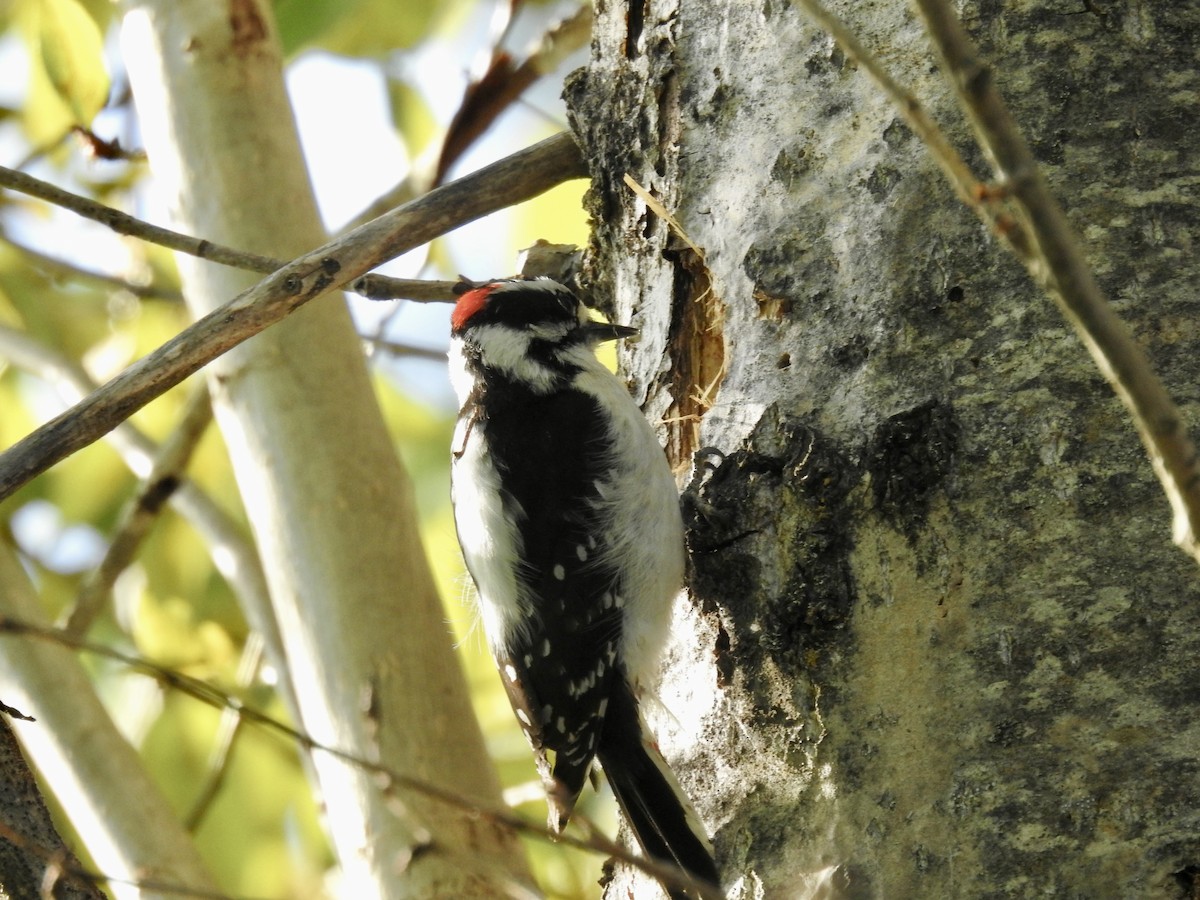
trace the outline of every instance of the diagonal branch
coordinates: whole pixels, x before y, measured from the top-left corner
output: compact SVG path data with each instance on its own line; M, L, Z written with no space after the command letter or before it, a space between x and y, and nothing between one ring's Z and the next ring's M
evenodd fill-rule
M1122 320L1113 312L1088 267L1066 216L1053 198L1028 147L957 17L943 0L914 0L943 61L943 67L1003 185L1000 193L979 184L911 93L899 85L844 25L817 0L796 0L883 89L910 127L923 140L960 196L1014 252L1037 283L1054 297L1100 369L1130 411L1154 470L1174 511L1174 542L1200 562L1200 459L1184 427L1180 413ZM997 198L1011 202L1016 219L996 208Z
M1023 213L1034 254L1023 260L1033 278L1051 293L1119 397L1129 409L1153 467L1174 511L1174 542L1200 562L1200 463L1179 411L1126 326L1110 306L1085 260L1071 224L1053 197L1028 146L994 84L990 70L980 62L978 54L959 21L944 0L915 0L961 104L1013 201Z
M461 102L447 130L434 174L434 184L441 183L450 169L494 122L539 79L555 70L572 52L585 46L590 37L593 23L593 11L590 3L583 3L574 12L555 23L542 36L523 61L516 63L512 56L498 47L494 48L486 73L468 84Z
M0 501L37 475L99 438L162 393L225 352L295 311L306 303L353 280L382 263L477 218L531 198L563 182L586 175L586 166L571 135L562 133L438 189L292 261L234 299L195 322L171 340L138 361L88 397L0 454Z
M257 550L230 515L185 475L168 500L193 527L204 543L215 567L233 591L253 633L261 634L271 665L283 676L287 675L289 668ZM34 340L25 333L0 324L0 355L30 374L47 382L67 402L77 401L95 391L97 386L80 366ZM106 436L132 473L143 479L148 478L163 450L127 420L115 428ZM290 714L296 716L297 705L289 677L280 677L279 687Z

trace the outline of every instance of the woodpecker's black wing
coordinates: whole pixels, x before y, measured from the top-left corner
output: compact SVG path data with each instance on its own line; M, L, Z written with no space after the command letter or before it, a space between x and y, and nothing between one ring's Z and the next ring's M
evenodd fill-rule
M505 503L513 513L523 545L523 568L517 576L534 608L532 625L509 642L507 658L498 662L509 697L536 752L555 751L553 779L549 784L552 828L564 827L593 762L614 682L620 680L617 669L623 602L616 573L607 561L607 538L603 526L603 474L608 474L605 420L593 396L570 387L541 395L519 384L508 383L487 391L480 406L491 459L501 473Z

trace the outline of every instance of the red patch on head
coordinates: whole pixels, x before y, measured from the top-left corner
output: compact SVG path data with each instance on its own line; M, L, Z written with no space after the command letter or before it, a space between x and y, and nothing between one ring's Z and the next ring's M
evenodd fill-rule
M452 333L461 330L473 315L483 308L490 293L497 287L494 283L470 290L459 297L451 316L451 325Z

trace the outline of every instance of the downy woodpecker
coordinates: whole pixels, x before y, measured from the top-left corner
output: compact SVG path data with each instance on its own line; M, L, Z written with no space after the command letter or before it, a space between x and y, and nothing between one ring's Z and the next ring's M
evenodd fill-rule
M568 288L544 277L462 285L451 319L450 375L461 406L453 446L453 503L458 538L478 592L484 629L512 707L533 749L550 804L549 827L558 833L566 825L594 761L598 760L632 829L648 857L678 866L695 879L717 885L718 875L707 836L645 726L638 707L639 686L648 683L666 634L672 601L685 573L683 531L674 478L649 424L621 382L595 357L596 344L636 334L636 329L590 321L585 307ZM672 898L691 896L672 888Z

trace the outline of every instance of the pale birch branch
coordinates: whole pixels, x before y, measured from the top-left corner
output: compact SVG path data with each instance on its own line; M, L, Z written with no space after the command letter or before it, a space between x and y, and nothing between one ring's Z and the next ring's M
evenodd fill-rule
M66 647L27 640L7 641L0 656L0 694L38 719L20 730L19 739L59 798L70 797L72 823L100 869L119 878L151 878L213 893L217 888L193 844L176 819L172 809L147 774L137 754L112 724L82 666ZM43 614L29 579L11 547L0 541L0 616L40 624ZM142 896L129 889L117 891L120 898Z

